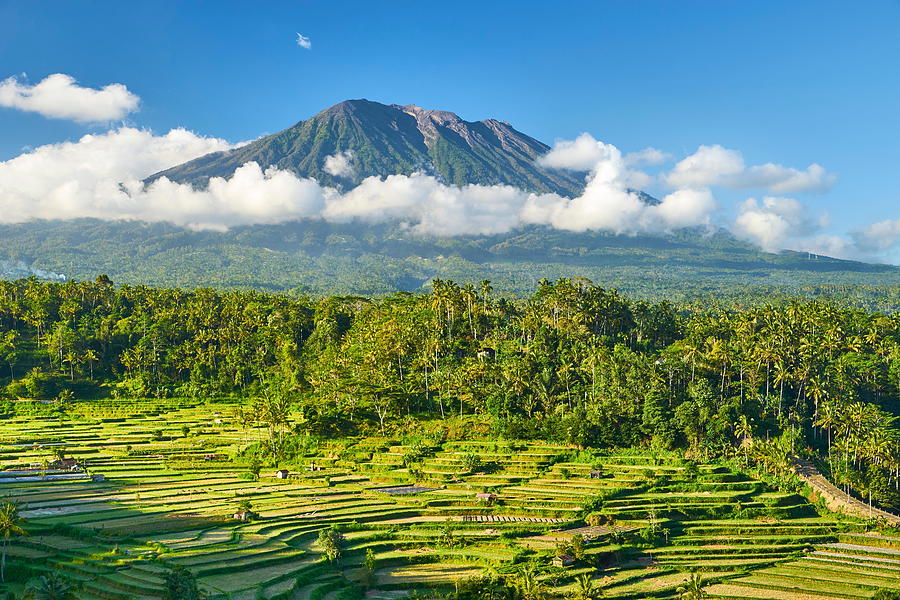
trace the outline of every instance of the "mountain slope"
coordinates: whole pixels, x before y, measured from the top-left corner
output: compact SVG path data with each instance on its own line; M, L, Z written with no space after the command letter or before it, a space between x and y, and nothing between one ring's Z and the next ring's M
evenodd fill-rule
M571 233L533 226L505 234L443 238L417 236L397 225L340 224L315 221L237 227L227 232L193 231L162 223L79 221L39 221L15 225L0 224L0 264L17 265L8 276L59 274L78 279L92 279L105 272L119 283L154 285L236 287L275 290L301 289L310 293L382 295L398 291L422 291L433 277L464 282L490 279L498 293L522 296L532 293L537 280L584 276L605 287L615 287L636 297L678 300L713 292L718 296L744 295L753 290L801 292L817 295L835 285L897 286L900 282L900 269L887 265L873 265L790 252L775 254L762 252L722 231L709 235L697 230L685 230L662 236L631 236L597 232ZM893 288L891 305L877 305L880 310L896 310L900 305L899 288ZM842 296L870 291L839 288Z
M474 184L489 185L504 184L536 192L554 192L565 195L577 194L584 186L584 174L539 167L534 161L550 149L547 145L516 130L507 123L491 119L475 122L464 121L452 112L425 110L413 105L386 105L366 100L347 100L285 130L229 151L210 154L155 174L148 181L164 176L174 181L203 187L210 177L228 177L245 162L256 161L263 169L272 166L291 171L302 177L311 177L328 186L354 186L367 176L383 176L423 171L433 174L446 183L455 185ZM327 157L350 151L350 172L343 174L324 169Z

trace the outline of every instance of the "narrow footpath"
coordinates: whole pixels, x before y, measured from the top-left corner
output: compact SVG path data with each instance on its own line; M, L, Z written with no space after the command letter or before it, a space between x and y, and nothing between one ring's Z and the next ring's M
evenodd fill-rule
M871 518L882 519L895 526L900 526L900 515L893 514L876 508L871 508L865 503L844 493L825 478L811 462L795 457L793 458L794 472L825 500L827 507L834 512L865 519Z

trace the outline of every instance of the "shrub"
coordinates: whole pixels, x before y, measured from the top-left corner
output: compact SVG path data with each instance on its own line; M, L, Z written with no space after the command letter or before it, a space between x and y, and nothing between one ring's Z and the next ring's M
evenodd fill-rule
M366 550L364 565L364 582L367 589L371 587L375 582L375 574L377 566L375 555L372 549L370 548Z
M164 591L163 596L164 600L199 600L204 597L200 591L197 584L196 578L192 572L186 568L181 566L176 566L167 573L164 580Z
M447 596L448 600L514 600L522 597L514 584L500 575L485 575L462 580L457 583L454 591Z
M473 473L479 470L483 464L480 456L474 453L465 453L460 459L460 465L465 473Z
M342 546L344 542L344 537L336 527L321 530L318 537L318 543L325 559L332 563L342 556Z

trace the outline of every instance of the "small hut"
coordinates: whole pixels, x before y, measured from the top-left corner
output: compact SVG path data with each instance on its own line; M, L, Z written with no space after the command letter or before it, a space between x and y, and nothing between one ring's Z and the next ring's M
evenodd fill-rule
M570 567L575 563L575 559L569 555L563 555L552 558L552 564L557 567L564 568Z
M248 510L242 510L234 513L233 518L236 520L243 522L249 522L254 520L258 518L258 514L252 511Z
M601 479L603 476L603 471L601 470L591 470L589 474L591 479Z
M289 476L289 471L286 469L280 469L275 472L275 477L279 479L287 479Z
M54 461L49 464L49 469L52 470L75 471L80 471L81 469L76 459L72 458L65 458Z
M492 504L498 497L496 494L490 493L477 493L475 496L477 502L487 503L488 504Z

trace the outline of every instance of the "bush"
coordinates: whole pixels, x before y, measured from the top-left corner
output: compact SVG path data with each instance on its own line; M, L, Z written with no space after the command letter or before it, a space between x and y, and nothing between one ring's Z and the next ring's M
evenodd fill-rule
M518 589L503 577L495 575L486 575L462 580L457 583L454 590L446 597L450 600L515 600L521 598Z
M483 464L480 456L474 453L465 453L460 459L460 465L464 473L473 473L479 470Z
M164 592L163 596L164 600L199 600L204 597L200 591L197 584L196 578L192 572L186 568L181 566L176 566L167 573L164 580Z
M24 390L25 394L14 394L17 395L25 395L32 398L45 400L56 398L62 388L61 379L59 376L43 372L35 368L19 381L22 387L9 391L14 392L20 392Z
M339 559L342 555L342 548L344 541L344 537L336 527L321 530L318 537L318 543L324 558L329 562L333 562Z

